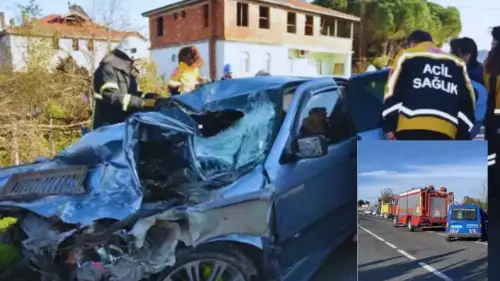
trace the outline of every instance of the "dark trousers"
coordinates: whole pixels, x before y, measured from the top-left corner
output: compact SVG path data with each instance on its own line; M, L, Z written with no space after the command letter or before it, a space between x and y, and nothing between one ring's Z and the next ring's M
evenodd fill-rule
M498 239L500 236L500 178L500 164L497 156L500 152L500 137L491 137L491 134L488 138L488 211L488 265L500 265L500 240ZM488 270L489 280L500 280L500 266L489 266Z
M395 133L396 137L396 140L452 140L450 137L444 134L432 131L422 130L402 130L404 131L399 131Z

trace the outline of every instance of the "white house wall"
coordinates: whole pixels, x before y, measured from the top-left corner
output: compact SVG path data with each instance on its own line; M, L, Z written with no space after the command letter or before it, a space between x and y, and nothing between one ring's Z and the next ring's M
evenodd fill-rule
M102 58L107 54L109 49L112 49L119 44L116 42L110 42L108 48L108 41L94 40L94 50L92 51L88 49L88 40L79 39L79 50L73 50L73 39L61 38L59 41L59 50L52 49L52 38L36 38L11 35L2 36L2 40L8 40L10 43L10 60L15 71L21 71L26 68L26 64L28 56L27 52L29 43L38 46L43 44L43 48L47 48L47 53L52 55L52 59L47 60L51 67L56 66L60 58L64 58L70 55L75 60L78 65L86 68L90 71L95 70ZM141 56L148 56L148 54L141 54ZM139 50L147 48L138 48ZM145 46L148 42L144 42Z
M287 52L287 48L282 46L262 45L237 42L221 41L217 41L216 46L217 66L216 64L217 77L221 77L223 73L223 68L224 64L232 64L233 75L236 77L247 77L254 76L258 71L263 70L269 71L273 75L287 75L289 72L286 66L288 61ZM266 61L269 56L270 60L269 69L266 66Z
M105 41L94 40L94 51L88 49L88 41L80 39L78 42L79 44L79 50L73 50L73 40L71 39L61 38L59 41L59 50L57 50L52 61L52 66L56 66L60 58L64 58L69 55L75 60L78 65L86 68L92 71L96 69L103 57L107 54L109 49L114 49L119 43L113 42L109 43Z
M192 44L151 50L151 58L156 64L158 68L159 74L168 79L173 71L178 65L178 58L177 58L179 50L183 47L191 45L195 45L197 48L204 61L204 65L201 71L202 76L210 77L210 73L209 69L210 65L209 50L209 45L207 41L203 41Z

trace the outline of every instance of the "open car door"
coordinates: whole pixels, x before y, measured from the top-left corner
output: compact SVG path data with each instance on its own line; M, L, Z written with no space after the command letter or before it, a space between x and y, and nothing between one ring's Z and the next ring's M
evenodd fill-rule
M375 72L365 73L353 76L347 81L343 81L346 93L346 102L357 133L363 139L380 140L384 139L381 127L381 116L384 93L384 89L389 73L389 69L384 69ZM476 107L475 114L476 122L471 134L473 138L482 138L481 128L485 118L487 97L487 91L485 87L475 81L471 81L476 93ZM342 84L342 78L338 78L338 84Z

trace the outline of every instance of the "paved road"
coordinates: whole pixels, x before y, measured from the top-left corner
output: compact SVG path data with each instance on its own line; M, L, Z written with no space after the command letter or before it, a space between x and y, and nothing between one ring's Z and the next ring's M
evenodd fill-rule
M446 242L442 232L428 231L410 233L405 227L393 228L391 221L371 216L358 215L358 281L473 281L488 281L487 272L488 265L487 258L487 243L471 241L460 241Z
M322 266L310 281L357 281L357 243L352 239L348 239L333 252L329 256Z

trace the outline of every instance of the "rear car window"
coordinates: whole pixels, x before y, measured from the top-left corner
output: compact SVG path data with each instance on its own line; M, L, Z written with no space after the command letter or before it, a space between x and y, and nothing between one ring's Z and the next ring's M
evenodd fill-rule
M347 90L346 99L347 106L351 115L351 119L353 120L356 132L358 133L379 128L381 125L381 116L385 84L388 76L388 71L383 71L363 75L352 78L349 83Z
M477 214L476 209L470 208L457 208L452 210L451 217L452 220L477 220Z

